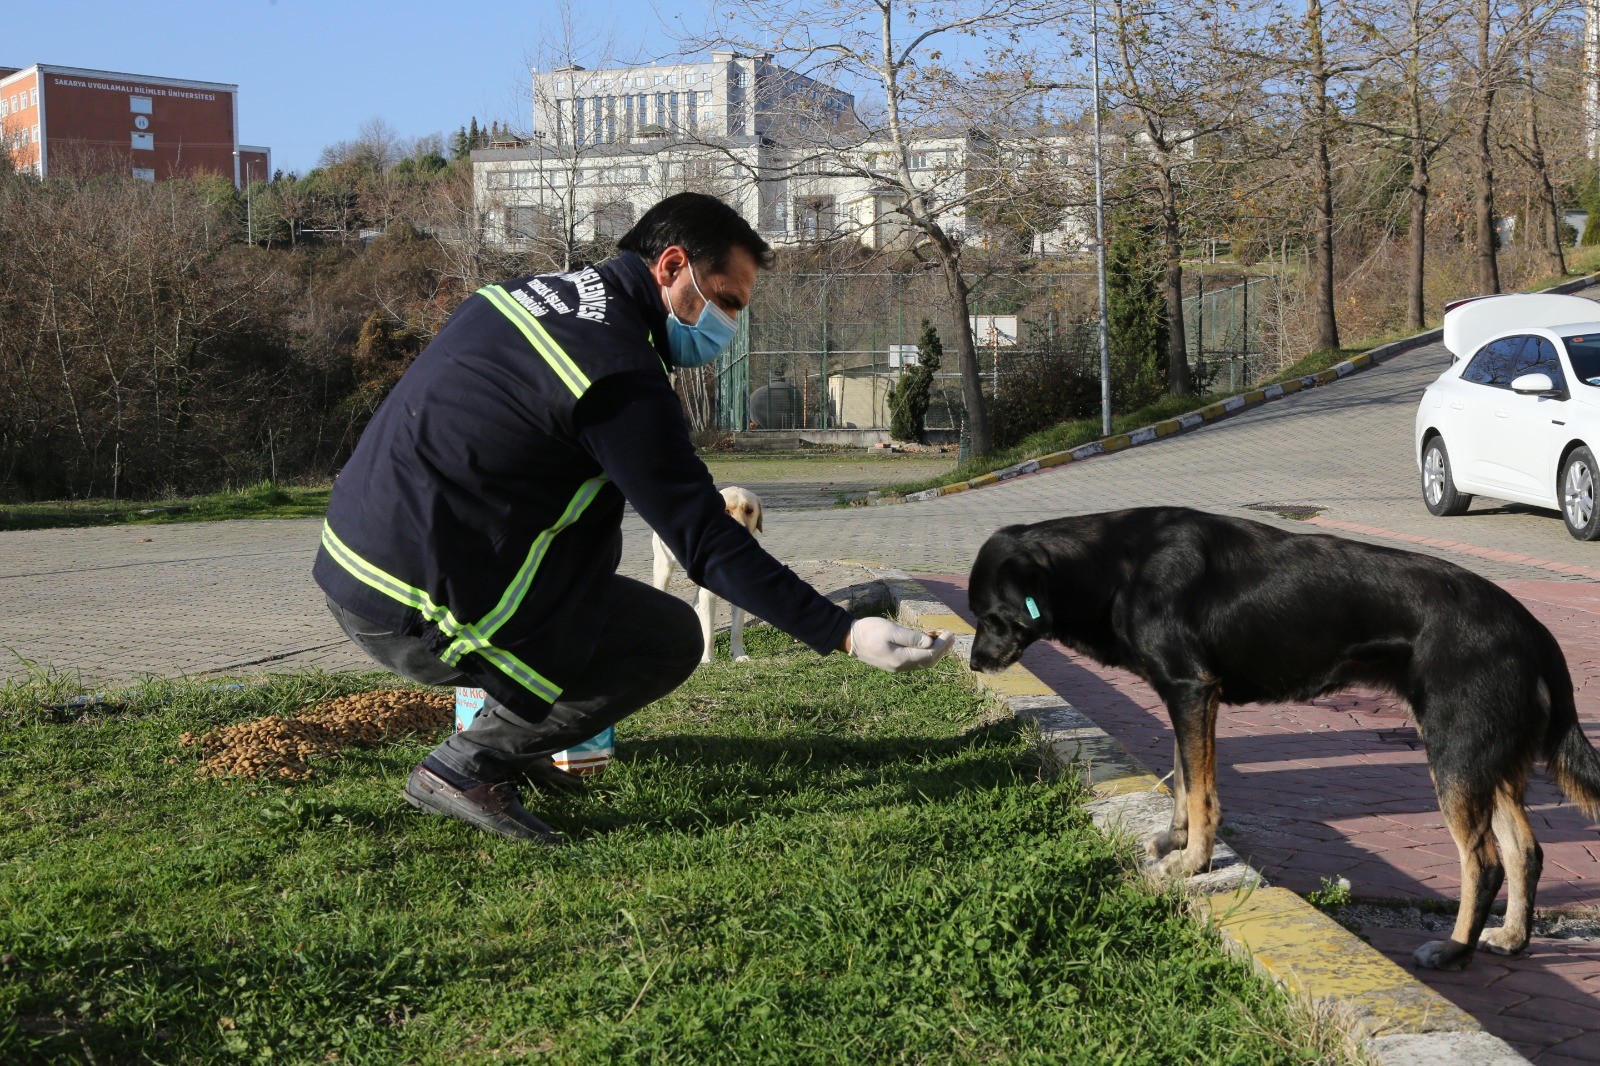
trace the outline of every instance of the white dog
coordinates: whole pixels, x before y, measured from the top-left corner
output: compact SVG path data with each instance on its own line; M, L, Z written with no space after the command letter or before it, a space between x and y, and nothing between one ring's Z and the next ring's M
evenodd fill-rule
M763 509L760 500L753 492L739 487L729 487L721 490L727 513L753 534L763 532ZM702 663L712 662L715 643L713 626L717 597L707 589L698 586L696 604L704 644ZM658 535L652 534L654 561L653 584L656 589L664 591L678 562ZM750 661L742 642L744 614L740 607L730 604L732 613L730 654L734 662Z

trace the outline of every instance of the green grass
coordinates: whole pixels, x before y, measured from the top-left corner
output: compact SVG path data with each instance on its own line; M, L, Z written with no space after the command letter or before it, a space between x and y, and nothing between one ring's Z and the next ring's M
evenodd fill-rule
M326 511L331 486L295 487L283 486L267 481L247 488L199 496L144 501L97 499L0 504L0 531L11 530L205 521L244 518L282 518L321 517Z
M517 844L403 806L397 790L423 743L351 753L298 786L197 780L178 736L393 680L383 675L281 675L235 691L151 681L87 711L41 711L73 690L70 679L42 675L0 693L0 1061L381 1063L574 1062L1321 1062L1340 1059L1337 1043L1185 916L1178 896L1153 894L1130 872L1131 853L1094 831L1071 780L1041 780L1030 740L971 691L953 663L925 675L885 676L837 655L822 660L768 628L746 634L755 662L704 667L682 690L619 727L619 757L587 798L534 801L535 808L575 838L564 850Z

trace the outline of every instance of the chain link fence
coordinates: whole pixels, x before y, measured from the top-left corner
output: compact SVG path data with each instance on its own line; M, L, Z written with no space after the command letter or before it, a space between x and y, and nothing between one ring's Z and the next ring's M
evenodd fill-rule
M945 351L924 425L930 430L958 432L962 421L962 388L945 279L935 273L834 273L763 275L757 301L740 319L731 350L691 386L700 428L732 432L765 430L882 429L890 425L889 394L904 369L915 361L924 318L934 323ZM1096 282L1092 273L983 275L969 279L974 332L987 394L1002 399L1014 366L1038 352L1078 348L1089 354L1095 346ZM1254 278L1210 288L1198 275L1184 304L1184 324L1192 364L1215 388L1240 387L1258 373L1266 358L1255 327L1271 289L1271 278Z

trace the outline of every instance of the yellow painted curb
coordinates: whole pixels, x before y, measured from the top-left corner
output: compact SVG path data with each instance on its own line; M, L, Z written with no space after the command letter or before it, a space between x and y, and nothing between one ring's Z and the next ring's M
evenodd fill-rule
M1292 394L1302 390L1303 386L1303 382L1299 379L1293 379L1281 383L1281 388L1285 394Z
M1157 437L1165 437L1177 433L1183 428L1182 423L1174 419L1170 419L1155 424L1153 427Z
M947 486L940 487L940 495L948 495L966 491L972 486L967 482L960 482Z
M1204 420L1209 421L1217 419L1222 417L1228 413L1225 407L1220 403L1214 403L1201 408L1198 412Z
M1104 453L1110 453L1126 449L1132 444L1130 434L1118 434L1100 441Z
M1054 690L1030 672L1018 666L1012 666L998 674L985 678L985 685L997 693L1006 696L1029 695L1052 695Z
M1315 1000L1337 1003L1346 1016L1345 1023L1363 1037L1480 1029L1477 1021L1291 891L1280 888L1254 888L1202 897L1197 904L1225 937L1293 991Z
M1246 405L1255 405L1265 401L1266 397L1265 390L1259 389L1243 393Z
M968 488L978 488L997 483L1001 479L995 474L991 472L970 479L967 483Z
M1052 452L1036 460L1041 468L1049 468L1073 462L1076 458L1071 451Z
M953 613L929 613L917 615L917 627L926 630L943 629L955 634L974 634L974 629L961 617Z

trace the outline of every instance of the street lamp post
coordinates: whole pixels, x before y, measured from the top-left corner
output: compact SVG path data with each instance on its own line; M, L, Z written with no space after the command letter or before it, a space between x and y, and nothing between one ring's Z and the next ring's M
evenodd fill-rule
M1093 150L1095 185L1095 211L1097 246L1097 267L1099 308L1098 329L1101 375L1102 435L1109 437L1112 431L1108 307L1102 156L1100 84L1098 48L1098 0L1091 0L1092 63L1093 71Z

